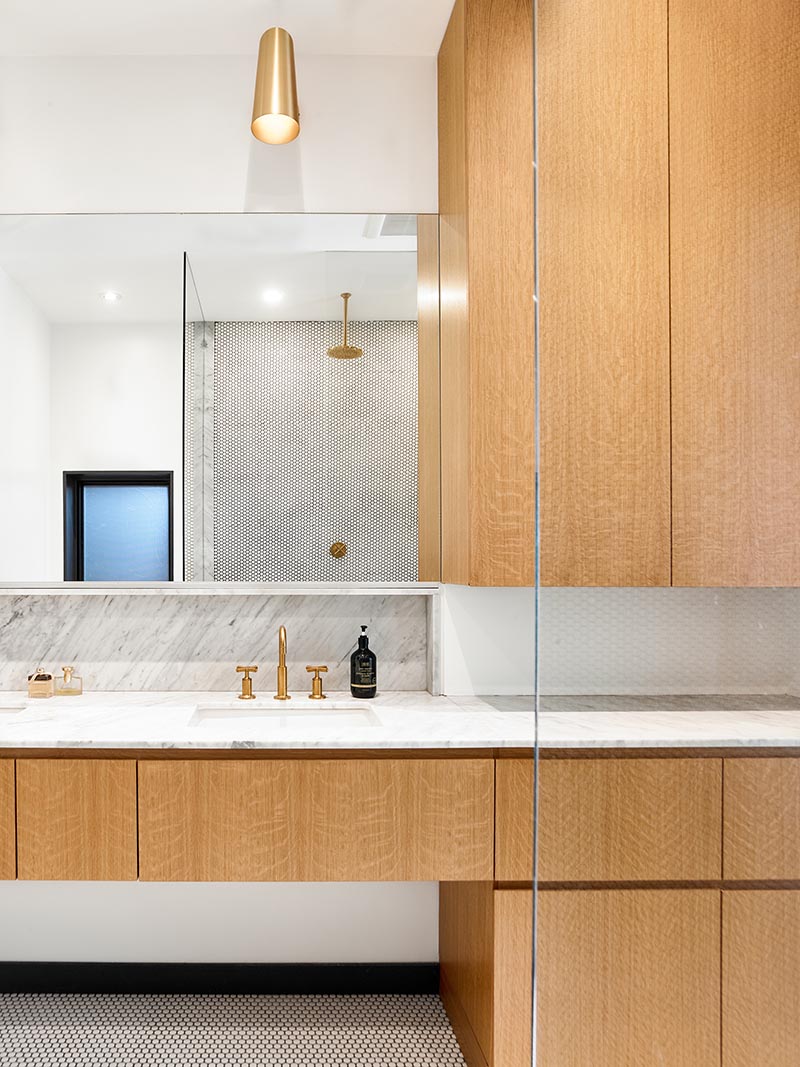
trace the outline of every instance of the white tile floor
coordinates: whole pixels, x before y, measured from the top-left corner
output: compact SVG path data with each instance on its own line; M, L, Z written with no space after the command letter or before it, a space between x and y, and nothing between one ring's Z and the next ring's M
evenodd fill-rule
M193 1067L412 1067L466 1067L440 1001L437 996L262 996L1 994L0 999L0 1063L5 1067Z

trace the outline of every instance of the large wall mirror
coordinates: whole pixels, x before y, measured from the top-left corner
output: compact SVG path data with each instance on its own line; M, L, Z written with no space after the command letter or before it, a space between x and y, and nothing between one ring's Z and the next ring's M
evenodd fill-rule
M0 582L29 584L67 581L280 583L293 582L406 583L439 578L438 219L433 215L220 215L6 216L0 219L0 373L4 401L0 440Z

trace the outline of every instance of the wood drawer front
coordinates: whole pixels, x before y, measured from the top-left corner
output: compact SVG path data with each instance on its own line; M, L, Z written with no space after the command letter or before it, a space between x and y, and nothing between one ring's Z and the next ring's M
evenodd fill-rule
M492 760L300 760L140 761L139 769L140 878L153 881L480 880L492 878L494 769Z
M659 1064L684 1067L716 1067L720 1062L720 892L716 890L631 890L544 891L538 901L538 950L537 1064L541 1067L615 1067ZM523 1067L523 1059L501 1067Z
M18 873L19 879L59 880L133 880L137 879L136 765L134 760L55 759L20 759L16 766L17 792Z
M0 880L14 879L16 875L15 785L14 760L0 760Z
M800 758L726 758L724 769L724 878L731 880L800 879Z
M676 759L598 758L594 759L544 759L540 761L539 824L539 877L542 882L703 881L721 878L721 759ZM532 777L528 760L497 761L497 880L528 880L531 876Z
M797 1067L800 1046L800 891L753 890L723 892L723 995L722 1008L723 1030L723 1067Z

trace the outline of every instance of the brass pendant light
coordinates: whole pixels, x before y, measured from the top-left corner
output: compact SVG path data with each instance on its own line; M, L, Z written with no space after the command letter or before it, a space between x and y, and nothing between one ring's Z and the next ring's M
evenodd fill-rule
M268 144L278 145L292 142L300 132L293 39L287 31L279 27L272 27L263 34L260 40L251 131L257 139Z
M333 358L340 359L350 359L357 358L362 356L362 349L348 344L348 302L352 294L346 292L341 294L344 304L343 327L343 344L328 348L328 355Z

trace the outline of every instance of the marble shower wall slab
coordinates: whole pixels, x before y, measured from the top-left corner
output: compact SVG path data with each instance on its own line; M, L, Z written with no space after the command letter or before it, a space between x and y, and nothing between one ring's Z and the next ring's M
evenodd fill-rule
M258 664L260 669L254 680L257 693L274 690L278 626L287 626L289 680L292 691L311 688L305 665L327 663L326 689L343 691L349 687L349 658L362 624L368 624L371 642L379 661L379 687L384 690L425 690L427 682L427 597L415 595L279 596L130 596L114 594L97 596L0 595L0 690L22 690L29 672L40 664L56 671L62 664L75 664L89 691L237 691L240 676L235 673L236 664Z

